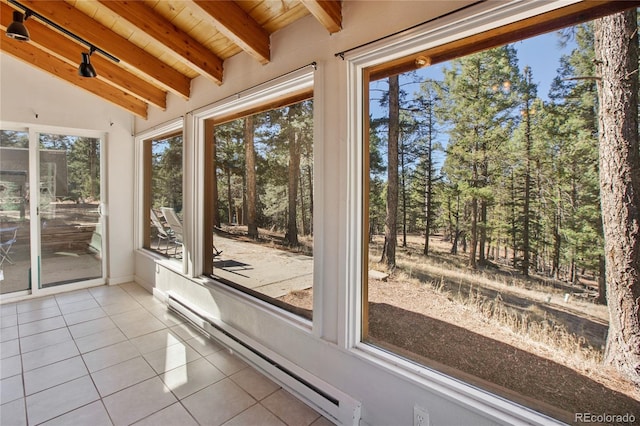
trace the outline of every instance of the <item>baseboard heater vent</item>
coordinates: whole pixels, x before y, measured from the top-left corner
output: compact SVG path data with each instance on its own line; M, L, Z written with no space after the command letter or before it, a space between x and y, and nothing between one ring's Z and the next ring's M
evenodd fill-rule
M328 419L339 425L359 425L361 404L349 396L325 382L301 369L272 351L238 331L231 328L219 320L209 316L171 292L167 292L167 301L171 310L177 313L210 336L219 341L292 393L309 405L313 407Z

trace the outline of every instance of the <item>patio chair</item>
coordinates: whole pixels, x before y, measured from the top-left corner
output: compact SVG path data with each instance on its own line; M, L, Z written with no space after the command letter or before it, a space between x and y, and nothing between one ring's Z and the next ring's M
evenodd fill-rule
M167 254L169 248L169 244L173 241L173 237L171 229L164 226L158 216L153 209L150 209L150 216L152 224L157 230L158 246L159 251L161 246L161 241L166 241L165 250L165 254Z
M15 264L9 255L13 244L17 241L17 236L18 226L7 226L9 227L0 228L0 268L5 260L10 264Z
M178 217L174 209L169 207L161 207L162 213L171 231L171 241L174 245L174 256L178 257L177 256L177 252L178 246L183 244L183 228L182 223Z

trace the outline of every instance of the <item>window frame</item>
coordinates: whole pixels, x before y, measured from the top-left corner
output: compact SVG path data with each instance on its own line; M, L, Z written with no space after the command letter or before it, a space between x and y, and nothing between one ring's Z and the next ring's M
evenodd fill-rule
M212 187L213 171L208 162L211 155L212 144L206 142L208 136L212 135L216 124L222 124L251 115L315 98L314 82L317 65L312 63L209 105L192 112L187 123L187 132L191 134L196 146L194 154L194 193L205 195L191 199L195 214L194 221L193 247L197 248L198 255L193 258L193 276L201 277L206 282L224 289L250 302L254 303L291 321L307 331L311 328L312 321L262 297L249 289L208 274L213 262L212 256L204 256L212 251L213 237L212 232L205 232L213 222L212 203L212 193L207 189ZM314 254L314 267L313 288L317 288L318 277L315 272L317 259ZM317 113L314 106L314 140L316 139ZM314 296L314 307L318 305ZM317 321L314 314L313 322Z
M341 54L347 66L348 116L348 191L347 254L349 293L347 308L349 322L344 344L353 353L421 387L434 390L474 410L479 410L495 420L508 423L533 422L548 422L550 418L529 408L472 385L432 367L414 362L364 341L368 333L368 252L369 136L368 131L369 109L369 83L388 76L443 62L504 44L524 39L608 15L638 5L609 1L596 3L576 0L568 3L556 0L551 2L518 2L500 3L484 2L408 30Z
M181 117L150 129L135 136L137 173L136 180L137 184L134 192L136 214L135 229L134 233L136 237L135 247L141 252L155 259L166 261L166 265L182 272L187 273L186 262L187 256L183 255L181 263L168 259L152 250L146 248L151 239L151 234L147 232L150 221L151 191L151 140L183 134L183 159L182 163L183 173L182 187L185 187L185 144L184 121ZM182 250L186 251L187 243L186 235ZM183 189L183 206L186 206ZM185 213L183 221L188 219Z

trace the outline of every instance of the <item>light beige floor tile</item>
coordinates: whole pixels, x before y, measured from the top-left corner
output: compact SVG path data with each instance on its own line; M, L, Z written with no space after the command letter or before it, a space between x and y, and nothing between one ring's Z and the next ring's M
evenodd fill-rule
M151 318L147 319L137 322L130 322L119 326L123 333L130 339L154 332L166 328L164 324L154 317L152 315Z
M16 326L12 326L6 327L1 329L0 334L0 342L3 342L16 339L19 337L18 329L17 324Z
M111 395L103 399L105 405L115 425L128 425L146 417L178 401L158 377L150 379Z
M149 293L130 293L133 298L144 307L148 309L161 305L164 305L164 303L160 301L155 297Z
M48 346L23 354L22 357L23 365L23 369L25 372L31 370L79 355L78 349L73 341L68 341Z
M64 319L69 326L101 318L108 315L99 307L96 308L88 309L75 312L64 315Z
M180 342L144 355L145 359L158 374L160 374L191 362L201 357L199 353L183 342Z
M245 426L249 425L258 426L256 425L265 426L286 426L286 424L284 423L260 404L256 404L225 423L224 426Z
M184 323L186 320L182 317L173 312L169 311L166 305L160 305L149 308L149 312L150 312L158 319L164 324L169 327Z
M10 314L0 317L0 329L3 329L7 327L17 326L18 322L17 317L18 319L18 314Z
M143 307L133 299L128 296L124 296L127 297L122 302L108 303L100 303L102 308L107 314L111 316L140 309L143 309Z
M225 378L224 374L205 359L201 358L177 368L168 371L161 375L161 378L165 383L180 400L212 384Z
M221 344L214 340L204 336L200 336L189 339L185 342L199 352L203 356L207 356L224 349L224 348Z
M155 372L142 357L139 356L93 373L91 374L98 390L102 397L115 393L125 388L139 383L156 376Z
M19 339L15 339L4 342L0 342L0 359L2 359L18 355L20 354L20 348Z
M24 397L24 391L22 377L21 375L17 375L0 380L0 404L4 404Z
M147 311L147 310L140 306L140 308L132 311L129 311L118 314L112 315L110 317L115 324L120 327L129 323L135 323L155 319L152 314Z
M26 395L30 395L41 391L84 376L88 374L87 368L79 355L65 360L47 365L24 373L24 382Z
M210 361L210 362L228 376L232 375L243 369L249 367L246 363L234 355L233 355L226 350L221 350L210 355L205 358Z
M334 426L334 423L333 423L326 418L321 416L310 425L313 426Z
M281 419L288 425L309 425L319 418L320 415L308 406L283 389L281 389L260 402L261 404Z
M44 426L112 426L112 423L104 406L102 401L96 401L72 411L68 413L55 418L42 424Z
M138 350L132 344L126 341L109 346L82 355L90 372L94 372L123 362L136 357L140 355Z
M16 315L17 313L17 304L15 303L6 303L8 304L4 304L0 305L0 317L3 317L11 315Z
M180 401L201 425L218 426L229 420L256 403L254 399L229 379L224 379Z
M25 353L44 348L45 347L61 343L71 341L72 337L67 328L65 327L20 338L20 344L22 353Z
M101 306L113 305L121 303L126 304L126 303L135 302L134 298L128 295L126 291L119 289L118 290L105 293L101 294L94 294L93 297Z
M39 298L27 301L19 302L17 305L17 313L20 313L35 310L39 310L48 308L58 306L54 296L49 297Z
M97 297L114 295L125 294L123 289L116 285L105 285L103 286L94 287L87 290L92 294L92 296L97 299Z
M117 286L126 292L131 295L141 295L143 296L150 295L150 292L140 285L134 282L129 282L131 283L124 283Z
M0 379L3 379L20 374L22 371L22 363L20 354L15 356L3 359L0 363Z
M89 299L93 299L93 297L89 291L85 289L81 289L83 290L78 290L70 292L59 294L54 297L59 305L67 304Z
M34 310L21 313L18 314L18 324L25 324L31 322L45 319L55 317L61 315L60 309L56 306L51 307L39 310Z
M260 401L280 388L281 387L254 369L252 368L246 368L231 376L230 377L232 380L257 400Z
M183 341L174 333L169 329L163 329L134 338L130 340L133 345L137 347L140 352L144 354L168 347Z
M76 339L116 327L115 323L108 317L106 317L74 325L69 327L69 330L75 340Z
M71 303L63 304L59 305L60 310L64 315L85 310L99 307L98 303L92 298L91 299L87 299Z
M26 426L27 422L25 404L25 400L23 398L4 404L0 405L0 425L22 426Z
M117 328L111 328L106 330L76 339L75 341L77 346L81 353L85 353L109 346L127 340L126 336Z
M92 292L93 298L102 306L111 305L117 303L127 303L128 301L135 300L130 294L123 290L119 287L114 287L108 291L100 292Z
M189 426L198 426L198 424L182 405L179 402L153 414L134 424L136 426L158 426L162 425Z
M85 405L91 402L98 400L99 396L89 376L85 376L32 395L26 398L27 404L27 413L29 424L37 424L51 419Z
M20 337L25 337L31 335L48 331L64 327L66 327L66 324L62 316L55 316L57 317L48 318L43 320L35 321L24 324L19 324L18 329Z
M185 340L185 341L196 337L200 337L203 335L201 331L191 325L187 323L185 323L170 327L172 331L177 334L181 339Z

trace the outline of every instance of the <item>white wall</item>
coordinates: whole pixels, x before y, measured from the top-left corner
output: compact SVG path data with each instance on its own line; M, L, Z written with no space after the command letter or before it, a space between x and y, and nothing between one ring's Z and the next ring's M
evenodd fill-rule
M134 275L133 244L131 237L133 232L132 209L134 174L133 152L134 148L132 133L133 123L132 115L118 107L105 102L91 94L49 74L27 65L21 61L5 54L0 54L0 121L18 123L28 126L50 126L68 129L93 130L106 133L107 176L108 226L108 263L107 278L110 283L120 283L132 280Z

